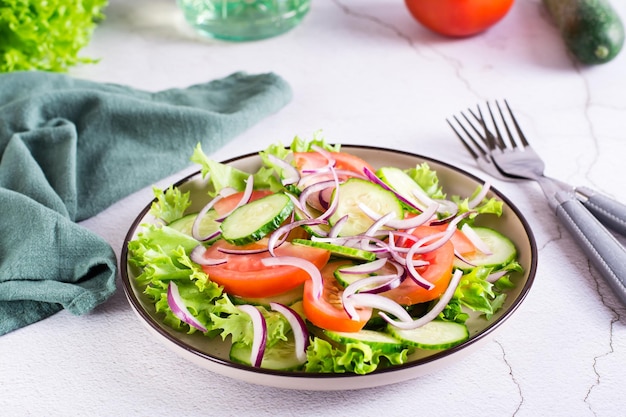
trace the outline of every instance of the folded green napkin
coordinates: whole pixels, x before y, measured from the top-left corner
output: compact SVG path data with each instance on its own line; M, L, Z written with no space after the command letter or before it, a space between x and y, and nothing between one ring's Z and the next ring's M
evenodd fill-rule
M19 72L0 75L0 335L43 319L65 308L76 315L87 313L115 292L116 260L112 248L100 237L75 223L95 215L116 201L190 165L189 158L196 144L201 143L205 152L210 153L253 124L284 106L291 97L289 85L272 73L255 75L236 73L222 79L181 89L171 89L153 93L113 84L102 84L46 72Z

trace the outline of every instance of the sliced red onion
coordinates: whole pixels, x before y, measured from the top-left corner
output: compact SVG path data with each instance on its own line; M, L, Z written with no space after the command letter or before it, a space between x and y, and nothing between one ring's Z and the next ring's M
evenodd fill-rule
M253 175L249 175L248 179L246 181L246 186L239 202L229 211L215 220L222 221L235 210L243 205L248 203L252 194L254 185L254 179Z
M221 233L219 230L211 233L209 235L203 236L200 235L200 227L202 220L209 210L211 210L215 204L223 198L223 196L219 194L215 197L204 206L197 215L193 223L191 231L192 237L199 241L207 241L212 239L216 237Z
M336 172L334 169L330 169L333 176L334 186L334 199L333 197L331 203L326 211L319 216L318 215L318 219L326 220L330 218L335 212L338 206L339 198L339 180Z
M336 238L339 234L342 228L348 220L350 216L346 215L342 216L330 229L328 233L328 237L331 238Z
M269 251L267 247L261 247L253 249L243 249L233 248L219 247L217 250L220 252L233 255L245 255L261 253Z
M306 212L304 207L300 204L299 198L290 193L286 192L283 193L288 196L294 205L297 210L306 217L313 217Z
M202 245L197 245L191 252L189 256L191 260L197 264L207 266L212 266L222 264L227 262L226 258L206 258L204 255L207 249Z
M265 266L291 266L302 269L309 274L313 284L313 295L317 300L321 297L323 290L323 283L321 274L318 268L311 262L301 258L293 256L278 256L274 257L263 258L261 261Z
M329 188L333 189L336 185L335 180L327 180L318 182L308 186L303 189L299 197L299 202L301 207L305 207L310 204L312 207L321 211L325 209L320 205L315 205L315 200L319 200L319 193L324 190Z
M443 214L448 213L448 217L454 217L458 212L458 206L455 202L448 200L442 199L432 200L440 205L439 206L437 212Z
M454 253L455 257L462 261L471 266L476 266L474 263L466 258L455 249Z
M489 182L485 182L482 187L481 191L471 200L468 202L468 206L471 210L472 209L479 205L487 195L489 191L491 186Z
M238 192L234 187L228 186L223 188L219 191L219 195L226 197L230 195L232 195Z
M409 322L404 320L400 321L391 319L388 315L383 312L379 313L382 318L392 325L401 329L413 329L418 328L428 323L436 318L443 310L453 297L455 291L458 286L463 275L462 270L455 270L452 276L450 283L448 287L435 306L430 311L420 318Z
M294 221L285 224L274 231L269 238L268 243L268 249L271 255L275 257L274 249L279 246L286 241L287 235L294 229L306 225L313 225L326 224L326 222L322 220L314 219L302 219L304 220Z
M297 169L292 165L288 162L284 160L279 158L272 154L267 154L268 160L276 165L282 169L284 178L283 177L281 181L283 185L289 185L297 183L300 179L300 175Z
M487 282L493 283L495 282L507 274L509 272L506 270L502 270L495 272L488 275L486 279Z
M168 285L167 298L168 305L173 314L179 319L189 325L205 333L208 331L206 327L195 318L188 310L179 292L178 286L171 280Z
M412 229L422 225L429 221L437 211L440 203L434 202L426 208L420 215L409 218L401 219L395 219L391 218L385 222L384 226L390 227L395 229L402 230ZM373 220L377 220L381 218L381 216L373 210L363 204L359 204L359 208L369 217Z
M323 156L327 159L327 163L325 166L317 168L305 169L302 170L303 173L313 173L326 171L330 168L334 167L336 163L335 159L332 157L332 153L325 150L317 146L314 145L310 148Z
M318 201L319 205L323 210L327 210L329 207L331 202L332 196L333 191L334 193L334 188L332 187L328 187L328 188L321 190L318 194Z
M374 261L348 267L339 268L340 273L353 274L367 274L375 272L382 268L387 262L387 260L383 258L384 259L378 259Z
M407 259L406 266L408 272L408 276L419 286L425 289L430 291L434 288L434 284L427 280L423 277L419 273L416 268L414 262L409 262Z
M292 330L294 337L296 357L301 364L307 361L306 352L309 342L309 333L305 323L299 314L289 307L282 304L281 303L271 302L269 307L273 310L278 312L283 315L288 322Z
M249 315L252 321L253 331L253 338L250 362L253 367L260 367L262 362L263 357L265 350L267 338L267 325L264 317L260 310L253 306L247 304L238 306L240 310Z
M357 293L347 297L344 303L344 309L348 303L348 308L363 307L368 307L380 310L379 315L389 318L385 313L389 313L395 316L403 322L412 323L413 319L405 309L401 305L390 299L381 295L375 294Z
M466 222L461 228L461 230L463 233L471 242L475 247L486 255L492 254L491 248L484 241Z
M398 199L410 207L423 212L423 207L420 207L397 192L390 187L376 175L376 174L366 167L365 166L364 171L367 178L371 181L379 185L383 188L387 190L392 192Z

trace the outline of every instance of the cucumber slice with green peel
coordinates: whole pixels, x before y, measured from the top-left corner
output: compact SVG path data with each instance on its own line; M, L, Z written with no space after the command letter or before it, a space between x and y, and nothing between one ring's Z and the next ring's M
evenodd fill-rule
M466 271L470 270L478 266L490 267L496 270L502 268L517 258L517 249L511 240L500 233L490 228L474 226L472 228L478 236L491 250L492 254L486 254L478 250L473 255L464 256L467 261L471 263L471 265L455 257L454 267Z
M236 296L231 296L233 304L238 305L250 304L267 308L269 309L270 303L274 302L289 306L303 299L303 287L302 285L278 295L269 297L255 298L247 298Z
M458 323L439 320L434 320L418 328L407 330L397 328L388 324L387 331L394 337L401 341L404 345L423 349L434 350L447 349L455 346L469 339L469 332L465 324Z
M361 330L358 332L339 332L324 330L324 334L331 340L343 344L360 342L369 345L372 349L387 353L398 352L406 348L402 341L387 333L373 330Z
M399 168L395 167L383 167L378 170L376 174L381 180L408 202L410 206L422 207L428 204L428 202L421 201L415 196L414 191L417 190L422 193L425 194L421 187L406 172Z
M220 223L215 220L220 216L215 210L209 210L201 220L199 230L200 236L208 236L220 229ZM197 213L192 213L170 223L168 226L178 231L186 234L192 237L192 230L193 224L197 216Z
M333 195L333 200L338 193L338 202L337 209L329 219L330 224L334 224L347 214L348 218L339 232L338 236L352 236L361 234L367 230L375 221L366 215L359 207L359 203L362 203L381 216L383 216L391 212L395 213L395 219L402 219L404 216L404 210L401 203L397 198L394 193L373 182L357 178L350 178L339 186L338 190Z
M289 216L293 210L294 206L290 198L286 195L282 193L276 193L251 202L236 209L221 223L222 238L228 242L235 245L243 245L255 242L261 239L278 228Z
M331 254L333 256L352 259L368 261L372 261L376 259L376 255L372 252L350 247L332 244L333 243L313 241L306 239L292 239L291 244L300 245L318 248L328 250Z
M300 369L303 364L298 359L295 352L295 343L290 332L286 341L282 340L271 346L266 348L264 354L261 364L262 368L267 369L289 371ZM231 361L242 364L250 365L251 345L247 345L241 342L236 342L231 347L229 355Z

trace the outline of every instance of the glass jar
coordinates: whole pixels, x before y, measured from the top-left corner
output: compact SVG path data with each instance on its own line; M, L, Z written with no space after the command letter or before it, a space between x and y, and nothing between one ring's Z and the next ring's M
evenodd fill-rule
M272 37L288 31L299 24L310 9L310 0L177 0L179 7L182 11L186 20L199 32L210 37L224 40L239 41L257 40Z

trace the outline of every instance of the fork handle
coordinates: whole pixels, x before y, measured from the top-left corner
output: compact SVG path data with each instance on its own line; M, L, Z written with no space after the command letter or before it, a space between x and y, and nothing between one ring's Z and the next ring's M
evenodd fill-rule
M623 204L607 196L586 187L577 187L575 191L584 206L594 214L601 222L622 235L626 237L626 205Z
M624 306L626 306L626 250L617 240L581 202L572 192L559 192L556 196L558 203L555 214L575 238L595 267L602 275Z

